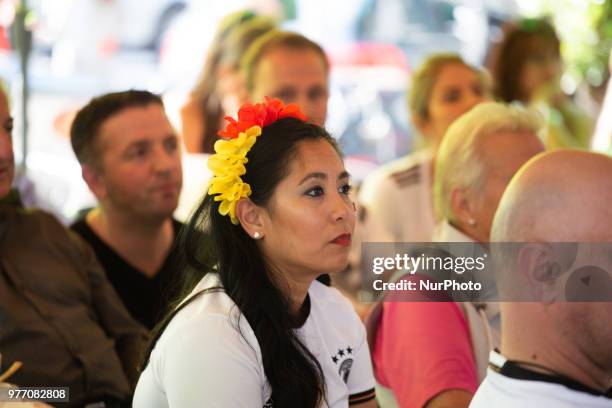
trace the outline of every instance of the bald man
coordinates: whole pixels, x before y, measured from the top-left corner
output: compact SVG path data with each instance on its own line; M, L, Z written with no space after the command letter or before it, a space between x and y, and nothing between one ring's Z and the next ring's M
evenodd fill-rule
M612 407L612 401L612 302L573 302L565 300L557 293L547 293L556 283L567 279L581 262L580 248L590 243L612 243L612 159L601 154L564 150L559 150L539 155L527 163L512 180L501 200L493 222L491 237L496 242L535 242L539 244L525 245L515 252L515 260L496 270L501 299L516 300L516 288L520 288L522 299L532 302L507 302L501 304L502 331L501 354L492 353L487 377L477 392L470 407L535 407ZM549 267L560 260L551 250L553 242L565 242L577 249L575 259L560 268ZM597 250L592 250L587 260L609 271L611 262L609 250L597 256Z

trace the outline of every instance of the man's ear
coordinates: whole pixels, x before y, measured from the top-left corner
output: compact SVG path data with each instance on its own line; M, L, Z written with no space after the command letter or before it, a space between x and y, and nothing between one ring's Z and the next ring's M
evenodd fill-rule
M82 177L85 182L88 186L91 191L98 200L106 197L107 193L106 184L102 172L95 166L88 164L82 164L81 168L82 170Z
M265 224L263 221L263 209L255 204L249 198L245 198L238 201L236 205L236 215L242 227L248 235L256 239L262 238L265 234Z
M456 219L460 224L462 226L467 229L474 226L474 219L472 215L472 208L465 189L455 188L451 191L450 203L453 213Z
M561 267L555 258L551 248L545 244L531 243L526 245L519 251L518 258L518 264L519 270L527 281L530 288L530 292L535 295L535 301L541 301L547 303L553 302L557 298L556 282L563 272Z

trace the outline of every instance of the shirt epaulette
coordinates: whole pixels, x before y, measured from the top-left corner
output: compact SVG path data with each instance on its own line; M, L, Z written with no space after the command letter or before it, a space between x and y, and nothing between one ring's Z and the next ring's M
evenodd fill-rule
M406 187L410 185L417 184L421 178L421 174L420 167L417 163L409 168L392 173L391 173L390 177L394 180L398 187L402 188Z

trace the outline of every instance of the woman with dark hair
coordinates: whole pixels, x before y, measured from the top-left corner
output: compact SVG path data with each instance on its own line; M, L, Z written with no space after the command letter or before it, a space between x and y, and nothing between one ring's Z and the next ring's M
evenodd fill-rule
M134 398L134 407L181 407L209 406L232 407L345 407L349 404L362 407L375 407L374 380L364 328L350 303L335 290L315 281L318 275L341 271L346 265L354 223L354 207L349 197L350 186L337 145L323 128L307 122L295 104L284 105L278 100L268 100L260 104L243 106L238 113L238 121L231 119L208 164L213 173L208 192L188 226L183 244L195 285L191 292L155 330Z
M548 129L544 141L548 148L568 147L573 148L589 148L593 125L592 119L579 109L567 95L562 92L560 82L563 66L560 50L560 41L552 24L546 19L529 18L509 26L501 43L490 52L489 63L495 82L495 95L504 102L520 102L526 105L534 105L543 113L548 123Z
M187 151L193 153L214 153L213 145L217 139L217 133L222 129L223 119L226 114L234 114L240 105L247 100L247 93L245 83L239 71L240 60L254 40L276 27L272 18L256 15L250 11L240 11L228 15L221 22L208 52L206 60L201 73L185 104L181 107L181 131Z

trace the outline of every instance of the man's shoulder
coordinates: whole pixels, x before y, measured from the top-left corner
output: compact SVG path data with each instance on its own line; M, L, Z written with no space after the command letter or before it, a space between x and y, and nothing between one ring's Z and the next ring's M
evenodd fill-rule
M369 176L364 181L360 191L360 201L368 203L376 200L375 196L379 196L382 193L387 194L417 188L425 182L427 176L425 173L430 160L430 155L426 152L416 152L381 166Z
M42 210L26 209L12 209L9 214L3 211L6 220L4 235L11 238L2 240L1 252L7 255L12 262L29 264L33 261L40 262L50 255L59 262L69 261L79 265L83 260L85 244L78 236L67 228L53 215Z
M83 241L87 244L87 246L93 250L99 260L105 257L114 256L115 253L113 249L101 239L99 235L95 232L87 222L86 217L81 217L70 226L71 231Z
M30 234L33 233L38 233L49 230L54 233L60 231L65 234L67 230L55 216L45 211L37 209L27 209L19 207L7 208L5 207L0 210L12 233L19 232L19 231Z
M469 408L480 408L491 407L508 408L521 407L530 408L551 407L564 408L581 407L602 408L612 406L612 402L609 398L575 390L561 384L550 382L521 379L508 377L489 368L486 377L475 394L471 404Z

